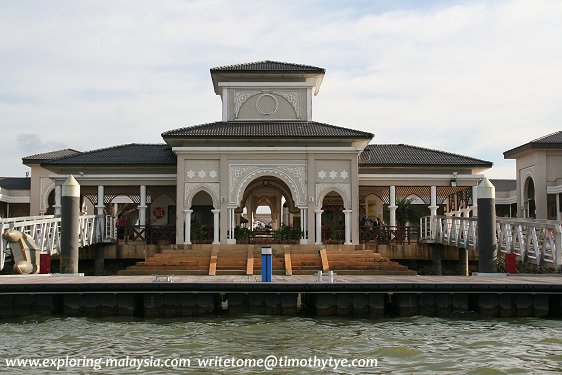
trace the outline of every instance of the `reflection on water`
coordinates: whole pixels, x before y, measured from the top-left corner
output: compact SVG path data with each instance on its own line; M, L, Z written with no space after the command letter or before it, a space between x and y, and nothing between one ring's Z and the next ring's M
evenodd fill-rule
M343 359L377 358L378 368L326 370L322 373L355 374L410 374L414 373L469 374L527 374L562 373L562 321L531 319L450 319L421 317L369 320L365 319L241 316L155 320L104 318L105 319L57 317L31 317L0 322L1 361L6 358L30 356L36 358L85 357L92 358L102 357L207 358L218 356L244 358L264 358L270 355L302 358L313 357ZM230 373L256 374L266 372L260 368L212 369L194 369L197 374ZM141 371L103 368L96 373L169 373L171 369L145 368ZM271 374L300 373L319 373L318 369L287 368L271 370ZM52 369L50 373L93 373L91 368L58 370ZM33 374L28 368L8 369L0 366L0 372ZM49 373L43 369L35 373ZM186 373L177 368L175 373Z

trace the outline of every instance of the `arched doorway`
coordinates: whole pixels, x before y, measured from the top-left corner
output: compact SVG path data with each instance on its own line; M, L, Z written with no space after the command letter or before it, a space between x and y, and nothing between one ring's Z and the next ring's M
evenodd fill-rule
M525 182L524 201L524 218L531 218L535 219L536 217L535 189L533 178L528 176Z
M321 233L322 243L344 243L345 239L345 216L343 212L345 210L343 199L340 194L334 191L332 191L325 195L322 201L321 225L322 231Z
M191 217L191 239L193 243L211 243L213 239L214 227L214 218L213 209L214 209L212 197L206 191L200 191L194 195L192 200L192 204L190 208L192 210Z
M289 186L278 177L266 175L258 177L250 182L245 189L239 207L234 210L236 225L234 229L236 243L281 243L298 241L302 238L301 211L295 205Z

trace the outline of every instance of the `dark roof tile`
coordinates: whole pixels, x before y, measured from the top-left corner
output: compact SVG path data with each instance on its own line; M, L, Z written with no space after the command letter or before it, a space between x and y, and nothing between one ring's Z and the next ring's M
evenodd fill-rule
M494 186L496 191L501 192L506 192L515 191L516 189L516 180L514 179L490 179L490 181Z
M30 186L31 178L29 177L0 177L0 188L11 190L30 190Z
M514 159L518 153L531 149L545 149L543 148L552 149L550 148L558 149L562 148L562 131L558 131L548 135L535 139L527 143L504 152L504 158L509 159Z
M176 156L167 144L135 144L133 143L94 150L46 162L42 165L53 166L76 165L176 165Z
M210 123L187 127L168 131L162 134L163 137L187 137L198 138L212 137L235 138L344 138L353 138L370 139L374 134L312 121L308 122L276 121L243 121L225 122L220 121L218 122Z
M68 148L66 149L58 150L54 151L27 156L22 158L23 162L26 163L37 161L37 162L56 159L73 155L79 154L79 151L72 149Z
M360 156L359 163L360 166L467 166L492 167L491 162L452 153L403 144L371 144L366 147Z
M548 135L538 138L530 142L530 143L537 144L545 144L562 143L562 131L558 131Z
M210 69L211 73L218 72L243 72L247 73L270 72L296 72L319 73L325 73L325 69L318 67L307 65L289 63L267 60L262 61L238 64L225 66L221 66Z

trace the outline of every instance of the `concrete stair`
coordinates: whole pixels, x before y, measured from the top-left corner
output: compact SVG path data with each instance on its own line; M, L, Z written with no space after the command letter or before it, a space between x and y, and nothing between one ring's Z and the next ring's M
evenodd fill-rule
M162 274L185 275L234 275L261 274L261 245L244 245L175 245L124 270L119 271L118 275L143 275ZM273 244L272 249L272 271L274 275L311 275L321 270L326 271L330 270L342 275L415 275L415 272L370 250L359 249L351 245L281 245Z

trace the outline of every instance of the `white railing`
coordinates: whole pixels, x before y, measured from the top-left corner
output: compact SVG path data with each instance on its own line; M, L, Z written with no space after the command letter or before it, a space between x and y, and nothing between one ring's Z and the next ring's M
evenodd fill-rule
M0 224L1 234L6 229L14 229L31 236L40 249L42 253L56 254L60 252L60 217L55 217L51 215L44 216L22 217L18 218L0 219ZM95 243L95 226L96 219L95 215L84 215L80 216L79 233L79 246L81 247L90 245ZM9 248L9 244L3 238L0 242L0 269L3 269L6 253Z
M116 240L117 238L117 234L116 219L114 216L110 215L106 215L105 218L104 238L107 239L112 240Z
M557 270L562 270L562 223L558 221L537 220L529 219L496 218L496 226L497 248L501 253L515 253L521 261L548 266ZM436 215L431 217L423 217L420 221L420 240L427 242L439 243L450 246L477 251L477 218L471 217L452 217Z

